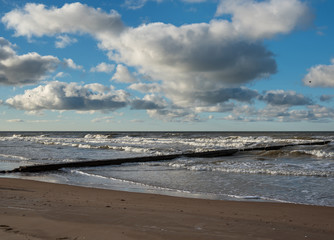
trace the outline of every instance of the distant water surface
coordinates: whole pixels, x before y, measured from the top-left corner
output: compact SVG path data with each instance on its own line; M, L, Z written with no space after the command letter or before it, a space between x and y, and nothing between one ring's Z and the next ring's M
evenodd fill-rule
M66 169L48 173L12 174L4 176L101 188L140 192L146 192L180 196L215 199L257 201L276 201L319 205L334 206L334 132L0 132L0 170L10 170L19 166L27 165L109 159L143 156L159 155L236 148L240 149L252 147L303 143L326 140L333 141L326 145L297 146L282 148L281 150L242 152L237 153L232 156L208 159L202 158L179 158L172 161L124 164L119 166L110 166L90 168Z

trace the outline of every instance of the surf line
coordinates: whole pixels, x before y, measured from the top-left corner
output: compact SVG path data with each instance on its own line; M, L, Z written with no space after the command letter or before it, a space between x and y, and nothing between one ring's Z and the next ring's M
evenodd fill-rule
M93 167L111 165L120 165L126 163L138 163L142 162L165 161L170 161L180 157L199 158L212 158L219 157L230 156L238 152L249 151L261 151L278 150L285 147L289 147L303 145L324 145L329 143L332 141L319 141L315 142L301 143L293 144L289 144L269 146L249 148L239 149L228 149L212 151L198 152L164 155L150 156L127 158L112 159L102 160L84 161L63 163L31 165L27 166L21 166L12 170L4 171L0 171L1 174L8 173L13 173L36 172L41 172L56 171L63 168L72 168L89 167Z

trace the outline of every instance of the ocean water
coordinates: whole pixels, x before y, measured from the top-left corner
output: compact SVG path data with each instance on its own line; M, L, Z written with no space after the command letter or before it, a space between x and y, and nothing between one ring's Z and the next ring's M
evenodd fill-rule
M227 149L241 149L255 147L288 144L298 144L326 140L333 141L326 145L302 145L286 147L279 150L238 152L231 156L212 158L189 158L183 157L170 161L125 164L117 166L108 166L88 168L62 169L58 171L41 173L26 173L4 174L0 176L37 180L100 188L201 198L231 200L256 201L271 201L297 203L317 205L334 206L334 132L177 132L0 132L0 170L11 170L20 166L40 164L111 159L130 157L161 155Z

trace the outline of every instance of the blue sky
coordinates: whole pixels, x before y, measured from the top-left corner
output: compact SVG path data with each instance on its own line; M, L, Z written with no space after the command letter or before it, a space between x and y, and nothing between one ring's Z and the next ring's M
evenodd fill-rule
M158 131L188 131L192 130L211 131L288 131L293 130L334 131L334 17L332 13L334 2L329 0L206 0L178 0L74 1L38 1L0 0L0 130L45 130Z

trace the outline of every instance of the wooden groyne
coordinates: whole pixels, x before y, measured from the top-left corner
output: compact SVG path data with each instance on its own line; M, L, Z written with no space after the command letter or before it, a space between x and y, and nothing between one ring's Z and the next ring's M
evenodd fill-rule
M223 156L228 156L232 155L238 151L237 149L230 149L226 150L210 151L205 152L185 153L166 155L148 156L142 157L124 158L103 160L81 161L77 162L73 162L50 164L45 164L26 166L22 166L9 171L4 171L0 172L1 173L6 173L27 172L39 172L54 171L58 170L62 168L72 168L87 167L91 167L111 165L120 165L126 163L138 163L142 162L163 161L169 161L177 158L184 157L211 158Z
M7 171L0 171L0 173L39 172L55 171L64 168L96 167L98 166L115 165L120 165L126 163L138 163L142 162L165 161L170 161L181 157L198 158L212 158L219 157L230 156L238 152L249 151L261 151L278 150L282 148L287 147L302 145L323 145L327 144L332 141L320 141L316 142L312 142L295 144L289 144L269 146L251 148L237 149L231 149L212 151L185 153L166 155L149 156L143 157L123 158L117 159L99 160L85 161L73 162L50 164L41 164L37 165L23 166Z
M277 145L261 147L247 148L241 149L238 151L257 151L257 150L261 151L278 150L285 147L289 147L305 145L305 146L310 145L325 145L331 142L332 141L319 141L315 142L299 143L291 144Z

